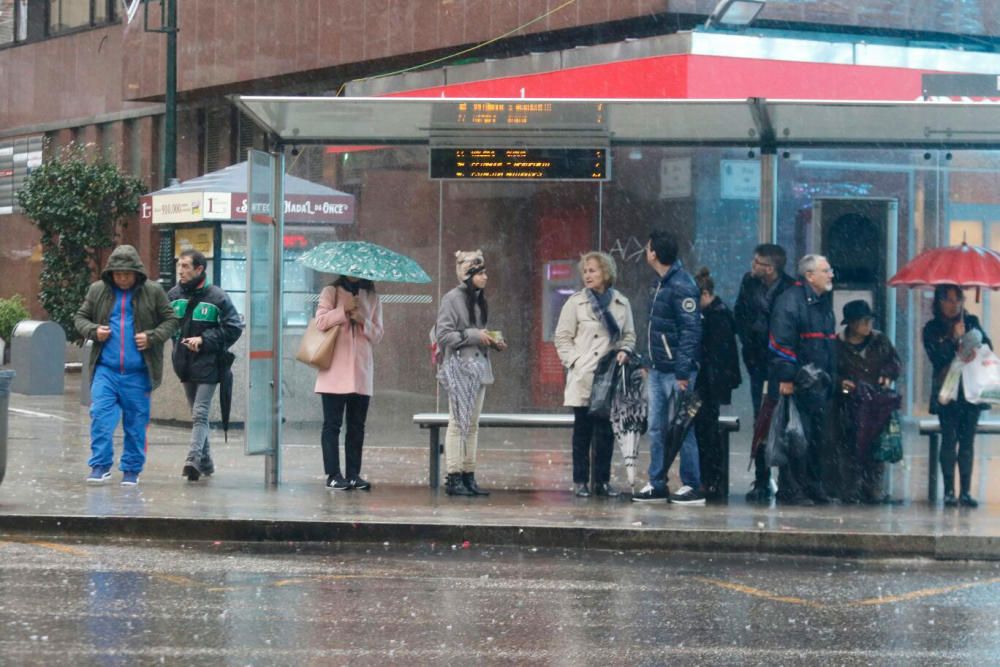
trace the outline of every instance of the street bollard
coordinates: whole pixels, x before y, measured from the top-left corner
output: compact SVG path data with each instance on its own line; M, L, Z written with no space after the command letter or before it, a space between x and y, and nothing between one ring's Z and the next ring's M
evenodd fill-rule
M7 453L8 423L8 414L10 387L15 372L11 370L0 370L0 484L3 481L6 469Z

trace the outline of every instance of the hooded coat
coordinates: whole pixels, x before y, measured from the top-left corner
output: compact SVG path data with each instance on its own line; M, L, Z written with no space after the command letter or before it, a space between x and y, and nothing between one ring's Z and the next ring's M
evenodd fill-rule
M136 273L136 281L132 289L132 314L136 333L146 333L149 345L141 354L147 370L152 388L156 389L161 384L163 365L163 345L177 330L179 323L163 289L158 283L150 281L139 254L132 245L120 245L112 252L101 275L101 279L90 285L83 303L75 314L74 323L76 329L83 338L94 342L90 356L90 367L95 368L105 344L98 341L96 333L99 326L108 326L115 299L115 287L112 276L114 271L131 271Z

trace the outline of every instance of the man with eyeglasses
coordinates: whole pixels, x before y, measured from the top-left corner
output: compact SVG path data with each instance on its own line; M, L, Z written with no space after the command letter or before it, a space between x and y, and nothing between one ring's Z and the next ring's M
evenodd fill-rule
M787 258L785 250L778 244L764 243L755 248L750 270L743 277L734 309L736 331L740 340L743 360L750 380L750 389L755 423L759 414L771 354L768 345L771 312L778 296L794 283L794 279L785 272ZM764 460L764 448L760 447L755 458L755 480L751 489L746 496L748 502L768 503L771 497L770 472Z
M823 487L821 457L827 440L825 422L832 399L832 381L836 366L836 319L832 307L833 271L826 256L811 254L800 258L798 271L802 279L779 296L774 306L770 324L769 347L772 354L769 375L769 394L793 397L801 417L807 448L804 456L791 456L788 465L781 467L777 501L788 504L824 504L830 502Z

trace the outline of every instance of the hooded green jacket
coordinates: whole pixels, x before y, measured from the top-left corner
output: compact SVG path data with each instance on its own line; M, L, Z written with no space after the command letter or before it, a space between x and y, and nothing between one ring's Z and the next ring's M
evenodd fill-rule
M137 274L133 297L133 309L135 331L147 333L149 345L142 353L149 373L152 389L157 388L161 384L163 364L163 345L177 330L179 323L163 289L158 283L148 280L146 271L137 250L132 245L119 245L112 253L99 280L91 284L83 303L75 314L74 325L84 339L94 341L90 356L90 368L94 369L100 356L103 344L97 341L97 326L108 326L114 299L114 285L112 275L113 271L132 271Z

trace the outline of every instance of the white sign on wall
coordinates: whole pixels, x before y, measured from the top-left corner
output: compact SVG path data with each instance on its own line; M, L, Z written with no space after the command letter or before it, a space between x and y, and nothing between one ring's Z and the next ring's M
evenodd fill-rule
M728 199L752 199L756 200L760 198L760 181L761 175L760 162L756 160L720 160L721 176L721 198Z
M663 158L660 163L660 178L661 184L660 199L679 198L684 198L692 196L692 181L691 160L689 156L679 158Z

